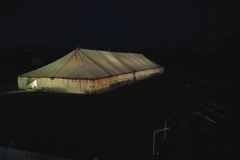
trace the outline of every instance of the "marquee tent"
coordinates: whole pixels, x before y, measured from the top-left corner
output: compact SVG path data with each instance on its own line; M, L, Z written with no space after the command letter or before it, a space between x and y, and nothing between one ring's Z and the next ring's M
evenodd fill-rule
M18 85L19 89L24 89L29 88L34 85L34 89L45 91L50 91L74 93L80 94L101 93L132 82L144 79L155 74L159 74L164 72L164 68L148 59L141 54L133 53L122 53L103 51L83 49L76 49L65 56L47 65L40 68L24 74L18 75Z

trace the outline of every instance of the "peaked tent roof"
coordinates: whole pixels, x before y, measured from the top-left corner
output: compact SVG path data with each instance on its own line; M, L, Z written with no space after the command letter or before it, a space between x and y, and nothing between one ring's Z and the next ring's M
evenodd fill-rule
M124 72L116 68L103 57L99 52L95 50L81 49L80 50L84 55L88 57L96 64L101 68L107 72L108 74L112 75L116 75L123 74Z
M120 61L113 56L112 53L105 51L98 51L102 57L104 57L106 60L107 61L113 66L118 69L124 72L125 73L129 73L134 71L134 70L128 67Z
M133 58L134 56L134 60L135 59L143 65L144 65L144 67L148 68L146 69L151 69L154 67L152 66L143 60L139 57L139 54L133 53L129 53L129 56L130 54Z
M68 63L66 63L66 65L62 67L60 71L57 73L56 73L55 77L60 77L79 78L100 78L109 76L111 75L101 68L96 64L88 57L79 50L75 50L75 51ZM74 69L76 70L73 70Z
M63 57L47 65L35 70L21 75L22 76L39 78L42 77L50 77L69 78L86 78L90 79L95 78L100 78L109 76L111 75L101 68L96 64L89 58L79 50L75 50Z
M133 53L130 54L126 53L118 53L114 52L100 51L84 49L78 49L73 51L61 58L47 65L40 68L24 74L20 75L20 77L41 78L41 77L60 78L68 78L89 79L93 79L107 77L114 75L117 75L125 73L129 73L146 69L150 69L160 67L162 67L149 60L141 54L137 54Z
M136 58L132 56L128 53L120 53L126 58L133 64L139 68L139 70L145 70L149 68L145 66L143 65L145 64L140 64L142 63L138 61L135 59Z
M115 58L116 56L116 60L117 59L125 65L135 71L137 71L141 70L141 67L138 66L132 62L127 58L124 56L123 55L123 54L115 52L110 52L112 53Z
M138 57L149 65L153 68L157 68L162 67L160 66L155 63L151 61L143 55L141 54L133 54Z

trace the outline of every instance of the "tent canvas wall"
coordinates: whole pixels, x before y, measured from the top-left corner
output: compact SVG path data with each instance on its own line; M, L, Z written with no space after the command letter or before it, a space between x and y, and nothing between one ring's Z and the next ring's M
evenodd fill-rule
M148 77L155 74L163 73L164 68L147 59L147 58L140 54L132 53L121 53L102 51L83 49L76 49L65 56L47 65L27 73L18 76L18 85L19 89L25 89L33 82L36 89L47 90L51 91L83 94L94 93L101 93L132 82L136 80L140 80Z

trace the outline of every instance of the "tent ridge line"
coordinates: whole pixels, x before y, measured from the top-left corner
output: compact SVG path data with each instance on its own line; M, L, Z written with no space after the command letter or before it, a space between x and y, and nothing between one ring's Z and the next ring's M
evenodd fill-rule
M80 50L75 50L74 53L75 59L76 57L77 62L80 67L81 68L82 68L78 60L76 53L78 53L83 65L83 67L86 67L79 53L80 52L76 52ZM74 72L72 72L69 76L73 75L73 73L77 71L78 68L76 68Z
M135 57L135 59L137 59L141 61L147 68L148 66L148 69L152 69L151 65L150 67L149 65L150 64L148 64L140 58L134 55L134 54L138 54L136 53L130 53L131 56Z
M82 51L80 50L83 54L87 57L94 63L103 70L110 75L113 75L111 74L103 68L100 66L95 62L88 56Z
M127 73L131 73L135 72L135 69L133 69L121 61L116 58L118 57L116 57L111 53L113 52L108 52L111 54L112 54L113 57L117 59L115 60L118 60L121 64L130 69L134 71L130 72ZM120 52L119 51L119 53L120 53Z
M82 59L83 61L83 59L87 57L90 61L91 61L91 59L83 53L81 49L77 50L80 51L78 53L79 55ZM89 70L92 75L95 76L94 72L90 69L90 68L89 66ZM81 56L83 57L81 57L80 53L84 54ZM85 55L86 57L84 57ZM87 59L85 59L85 60L86 60Z
M120 62L123 66L128 67L126 68L133 70L130 72L126 72L128 73L132 73L136 71L130 67L118 59L116 58L118 57L116 57L112 54L113 53L109 51L109 52L114 58L119 61L119 64ZM125 73L125 72L124 71L124 73Z
M112 66L122 72L125 73L125 72L111 64L107 59L105 59L99 51L97 51L101 57L102 57ZM110 54L112 53L110 52L109 52Z
M139 71L132 68L123 62L119 60L122 64L133 70L133 72L136 72ZM114 55L113 53L112 55L118 60L119 59L115 56ZM115 54L119 54L120 53L122 56L121 52L117 53ZM125 56L124 58L126 59Z
M80 49L77 50L78 51L78 54L83 64L83 67L80 66L79 61L78 63L80 67L81 68L86 67L81 56L79 52ZM77 60L77 57L75 53L76 58ZM75 51L76 51L76 50L75 50Z
M132 62L139 65L140 64L140 66L142 65L134 58L134 61L130 60L127 59L127 57L122 52L120 53L123 57L129 61L129 62ZM140 69L140 70L145 70L145 69ZM135 60L136 62L134 62ZM128 53L130 55L129 53ZM137 63L136 63L137 62ZM141 67L142 68L142 67Z
M73 54L76 52L74 52L67 61L56 73L56 74L53 75L53 77L60 72L60 71L69 61L73 56Z

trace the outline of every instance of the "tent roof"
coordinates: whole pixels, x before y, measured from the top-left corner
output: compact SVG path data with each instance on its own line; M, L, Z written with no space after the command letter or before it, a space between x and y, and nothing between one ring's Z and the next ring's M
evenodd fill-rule
M47 65L40 68L24 74L19 76L36 78L47 77L70 78L76 79L74 78L81 79L97 79L114 75L118 75L135 71L159 67L158 65L152 62L142 55L140 54L136 54L118 53L114 52L100 51L84 49L78 49L73 51L61 58Z
M117 68L125 73L133 72L134 70L125 65L120 61L113 56L112 53L105 51L98 51L101 55L101 56L105 58L106 60L107 61L113 66L116 68Z
M132 62L130 58L126 55L124 56L122 53L118 52L120 53L115 52L111 52L116 59L117 59L125 65L135 71L137 71L142 70L140 66L135 64L135 63Z
M151 61L143 55L141 54L134 54L134 56L138 57L143 61L150 66L152 67L150 68L157 68L161 67L161 66Z
M117 75L122 74L125 72L115 67L104 58L98 51L94 50L80 49L80 50L84 55L88 57L96 64L110 75Z

